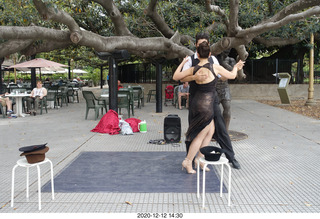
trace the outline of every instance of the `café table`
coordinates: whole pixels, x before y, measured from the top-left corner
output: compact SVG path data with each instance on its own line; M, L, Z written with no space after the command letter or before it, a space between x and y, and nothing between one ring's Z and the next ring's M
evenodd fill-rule
M24 93L13 93L5 95L7 97L12 97L16 99L16 112L17 116L21 117L25 117L26 114L23 114L22 111L23 104L22 101L23 97L27 97L31 95L30 94Z
M109 93L105 93L107 94L101 94L100 96L104 98L109 98ZM124 97L128 96L125 94L118 94L118 98Z

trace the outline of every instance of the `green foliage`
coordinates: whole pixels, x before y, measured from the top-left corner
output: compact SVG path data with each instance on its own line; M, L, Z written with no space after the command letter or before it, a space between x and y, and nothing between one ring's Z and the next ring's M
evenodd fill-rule
M173 30L189 36L194 37L196 33L202 31L211 24L216 23L221 23L223 19L214 13L208 13L204 5L204 1L192 0L159 0L157 7L158 12L164 19L169 27ZM61 10L70 14L81 27L89 31L105 36L111 36L115 35L113 25L109 16L102 6L90 0L43 0L48 6L55 10ZM32 23L40 26L52 28L64 28L64 26L51 21L43 21L33 4L33 0L2 0L0 3L0 25L13 26L28 26ZM146 16L145 11L149 4L149 0L132 0L128 1L118 0L114 0L114 2L122 14L129 30L136 36L142 38L149 37L162 36L150 19ZM252 27L263 20L271 17L289 4L295 2L294 0L240 0L239 24L243 29ZM76 65L80 67L91 66L97 66L104 62L97 58L92 49L73 46L69 48L42 54L45 58L66 64L71 59L75 60ZM312 17L286 25L276 30L265 33L260 36L267 38L274 37L308 39L311 31L320 33L319 18ZM251 42L246 46L251 57L256 57L262 54L273 54L279 47L267 48L260 44ZM219 25L211 35L211 42L216 42L226 35L223 25ZM223 9L228 17L229 13L229 0L220 0L214 2ZM319 59L319 50L317 44L315 51L317 59ZM304 47L308 46L308 42L302 42L298 46ZM43 42L38 41L39 44Z

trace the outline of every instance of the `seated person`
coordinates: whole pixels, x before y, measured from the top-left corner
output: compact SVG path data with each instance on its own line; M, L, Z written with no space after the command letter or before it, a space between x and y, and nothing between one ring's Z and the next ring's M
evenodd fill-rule
M7 114L11 114L13 113L12 106L12 102L9 98L4 96L4 94L1 94L0 97L0 103L3 107L7 107ZM8 94L7 92L6 94ZM2 113L4 113L3 111Z
M27 97L27 107L28 111L27 114L31 114L32 107L31 109L32 102L34 107L33 109L33 113L35 117L39 106L39 102L43 99L43 97L47 95L47 91L46 89L42 87L42 83L41 81L37 81L37 87L32 90L30 97Z
M179 85L178 92L178 102L180 111L182 109L181 104L181 97L186 98L186 108L188 108L189 100L189 87L188 82L185 82L181 85Z
M63 85L63 80L61 76L58 82L58 85L61 86Z
M22 77L21 79L20 77L17 81L17 85L20 87L22 87L23 81Z
M121 88L123 88L123 86L120 81L119 79L118 82L118 90Z

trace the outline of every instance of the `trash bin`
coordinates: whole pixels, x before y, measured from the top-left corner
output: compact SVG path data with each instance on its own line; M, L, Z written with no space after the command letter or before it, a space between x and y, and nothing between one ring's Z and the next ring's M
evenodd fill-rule
M282 104L290 104L290 99L287 92L287 88L289 84L291 77L292 76L288 73L277 73L276 75L278 76L280 80L279 85L277 89L278 89L278 91L280 98Z

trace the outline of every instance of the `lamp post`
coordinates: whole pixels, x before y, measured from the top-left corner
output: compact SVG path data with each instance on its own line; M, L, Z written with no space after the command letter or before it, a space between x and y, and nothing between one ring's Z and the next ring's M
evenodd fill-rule
M313 98L314 96L314 61L314 37L313 33L311 33L310 38L310 42L311 46L310 51L310 55L309 72L309 82L308 95L308 99L305 104L306 105L314 105L316 104Z
M0 60L0 94L4 93L3 92L3 82L2 77L3 79L2 74L2 65L4 61L4 57L1 57Z

